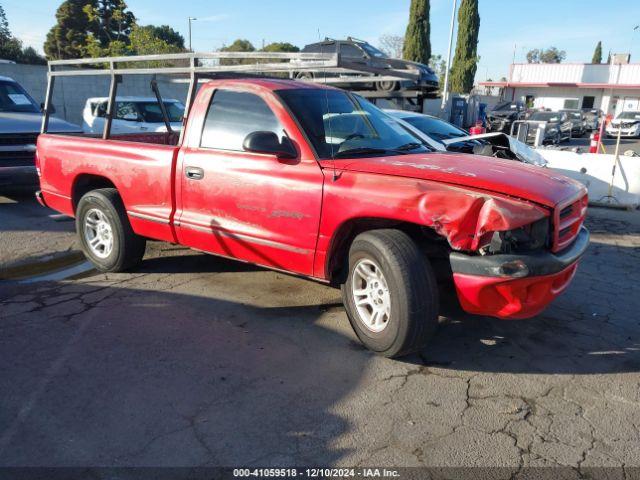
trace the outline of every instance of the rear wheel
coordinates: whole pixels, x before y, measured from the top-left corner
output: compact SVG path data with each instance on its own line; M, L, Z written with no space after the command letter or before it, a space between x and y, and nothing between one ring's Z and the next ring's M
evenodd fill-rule
M367 348L379 354L389 357L399 357L420 350L432 336L437 328L439 303L436 279L428 261L411 238L401 231L388 229L366 232L356 237L349 251L349 274L342 288L343 301L351 324L358 337Z
M313 80L314 76L312 72L297 72L295 76L296 79L303 80Z
M76 212L76 228L83 252L99 271L108 272L117 272L125 270L139 263L144 255L146 244L146 240L133 232L124 207L116 189L107 188L90 191L80 199Z

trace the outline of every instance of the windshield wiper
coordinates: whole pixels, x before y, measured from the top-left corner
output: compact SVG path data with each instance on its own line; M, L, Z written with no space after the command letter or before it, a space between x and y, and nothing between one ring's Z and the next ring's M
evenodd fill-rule
M394 153L407 154L404 152L400 152L396 150L390 149L381 148L365 147L360 147L337 152L334 156L334 158L347 158L352 155L380 154Z
M425 146L423 144L416 142L411 142L402 145L394 149L395 151L404 152Z

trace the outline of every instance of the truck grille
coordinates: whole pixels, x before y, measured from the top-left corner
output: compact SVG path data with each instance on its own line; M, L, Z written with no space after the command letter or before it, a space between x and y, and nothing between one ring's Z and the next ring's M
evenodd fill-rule
M554 212L554 226L553 243L552 252L558 252L569 246L575 239L578 234L583 223L586 215L588 200L587 194L581 197L560 205Z
M34 164L34 159L35 147L38 135L30 133L28 134L18 134L0 135L0 167L30 166Z

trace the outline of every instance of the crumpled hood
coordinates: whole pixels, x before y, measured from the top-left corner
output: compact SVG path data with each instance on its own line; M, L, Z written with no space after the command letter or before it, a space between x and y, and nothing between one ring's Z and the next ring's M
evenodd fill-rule
M12 112L0 112L0 135L5 134L39 133L41 127L42 117L42 113ZM51 133L63 133L82 132L81 127L51 116L49 123L49 127L48 131Z
M490 192L498 193L530 201L551 208L568 199L576 197L581 193L586 194L586 187L577 181L568 178L550 169L525 164L518 162L483 156L452 153L428 153L407 155L350 159L324 160L320 163L326 168L334 168L338 170L362 172L428 180Z

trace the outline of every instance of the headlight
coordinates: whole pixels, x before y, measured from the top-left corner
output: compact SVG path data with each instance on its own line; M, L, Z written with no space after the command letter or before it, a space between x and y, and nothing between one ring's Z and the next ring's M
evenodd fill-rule
M554 127L555 128L551 128L545 131L548 133L553 134L554 134L558 132L558 129Z
M539 250L547 246L549 239L549 218L545 217L533 223L513 230L498 232L494 232L490 242L485 248L487 253L500 254L518 253Z

